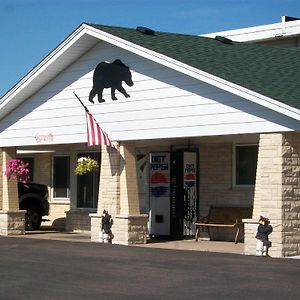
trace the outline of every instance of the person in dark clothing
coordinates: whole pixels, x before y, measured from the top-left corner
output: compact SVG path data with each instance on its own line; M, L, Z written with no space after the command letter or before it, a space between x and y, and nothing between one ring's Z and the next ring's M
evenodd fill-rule
M268 256L268 250L271 246L271 242L269 240L268 236L272 233L273 229L270 223L269 219L266 218L262 216L260 216L259 223L256 236L257 241L256 246L256 256Z

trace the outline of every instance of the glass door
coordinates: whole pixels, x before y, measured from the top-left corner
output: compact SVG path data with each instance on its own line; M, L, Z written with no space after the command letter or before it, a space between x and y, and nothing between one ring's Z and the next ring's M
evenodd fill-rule
M190 151L178 150L171 153L171 204L170 202L171 208L170 212L171 218L171 234L172 238L181 238L185 236L189 236L194 235L195 231L193 223L198 213L198 186L199 182L198 177L198 153L195 151Z
M77 208L97 208L99 184L100 172L101 156L100 152L86 152L84 153L78 153L78 158L83 157L89 157L96 160L99 165L99 169L93 172L77 176Z

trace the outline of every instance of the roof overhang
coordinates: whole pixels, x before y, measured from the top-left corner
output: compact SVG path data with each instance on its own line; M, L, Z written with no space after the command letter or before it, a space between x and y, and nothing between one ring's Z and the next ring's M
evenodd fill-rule
M0 100L0 119L1 119L30 96L37 92L38 90L81 56L92 47L100 41L104 41L124 49L160 64L224 90L253 102L300 121L300 110L255 92L211 74L198 69L162 54L153 51L113 35L89 25L82 23L76 30L33 69L5 95Z

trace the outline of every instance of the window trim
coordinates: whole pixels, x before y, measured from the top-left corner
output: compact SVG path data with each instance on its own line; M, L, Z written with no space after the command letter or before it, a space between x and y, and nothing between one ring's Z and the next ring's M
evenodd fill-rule
M233 188L238 189L248 188L252 188L255 187L255 183L246 185L244 184L237 184L236 181L236 149L237 147L250 146L255 146L259 147L259 144L257 143L234 143L233 146L232 164L232 176Z

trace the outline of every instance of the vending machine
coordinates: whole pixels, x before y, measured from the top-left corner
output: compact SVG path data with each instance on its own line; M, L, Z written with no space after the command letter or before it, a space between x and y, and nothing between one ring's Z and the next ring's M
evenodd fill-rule
M150 235L159 236L169 236L175 239L195 234L193 223L196 217L198 210L198 153L195 151L182 151L164 152L156 152L150 153L149 193L149 227Z
M149 180L149 227L150 235L161 236L170 236L170 152L155 152L150 154L150 169Z

